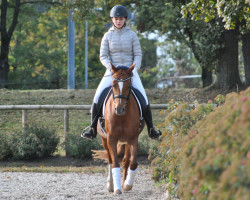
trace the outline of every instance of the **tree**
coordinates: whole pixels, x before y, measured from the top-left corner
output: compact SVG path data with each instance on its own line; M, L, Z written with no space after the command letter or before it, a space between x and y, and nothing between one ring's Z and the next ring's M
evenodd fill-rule
M1 7L1 25L0 29L1 35L1 43L0 62L0 82L1 86L5 87L7 86L9 69L9 60L8 62L9 47L11 39L12 36L16 25L18 21L19 10L20 6L20 0L16 0L15 2L15 6L13 15L11 23L9 28L7 28L7 9L9 4L7 0L2 0Z
M10 65L9 80L10 85L9 88L34 89L44 88L47 89L65 88L67 85L67 63L68 41L67 43L68 12L62 11L60 6L50 6L45 9L41 9L42 7L27 4L21 8L19 17L20 21L17 25L10 46L9 61ZM96 13L95 17L89 16L88 20L89 22L89 34L88 41L90 46L88 53L89 63L88 76L89 88L96 88L106 68L102 66L99 60L99 51L101 39L105 30L103 23L106 22L100 19L103 15ZM81 17L76 15L74 19L75 21L75 70L76 88L84 88L84 72L85 62L84 58L85 34L85 26L84 19ZM22 11L24 8L25 12Z
M20 9L20 13L19 17L20 21L17 25L10 45L9 62L10 66L9 77L10 88L26 89L53 88L59 88L63 87L67 79L67 69L64 67L67 62L67 21L68 15L66 13L58 15L59 8L55 7L39 7L32 5L25 5Z
M140 0L136 5L137 17L138 21L137 22L138 28L141 32L158 30L161 34L167 35L168 40L165 42L168 42L172 40L176 40L181 43L186 45L192 50L195 57L199 63L202 69L202 78L204 87L210 85L212 82L212 71L215 64L215 58L218 54L218 52L221 48L220 39L221 31L221 27L213 22L207 24L201 21L194 21L189 17L183 19L181 12L181 7L186 4L189 0L180 1L168 0L148 1Z
M143 83L144 87L149 88L155 87L154 86L157 80L157 71L156 67L157 63L156 46L156 40L152 39L151 40L147 38L141 37L140 38L140 42L142 50L142 55L143 55L142 59L141 68L139 71L142 83Z
M0 24L1 24L0 30L1 38L1 42L0 63L0 87L5 87L5 89L8 85L9 64L9 60L8 55L9 57L10 42L12 38L15 29L18 22L18 19L21 5L27 4L30 3L37 3L39 4L43 2L46 3L54 4L58 4L58 2L54 2L53 0L49 1L29 1L23 0L22 2L19 0L2 0L1 3L1 20ZM9 13L6 11L10 11L12 10L13 14L11 15L6 14Z
M172 76L172 77L176 76L189 75L202 73L201 72L200 68L197 67L199 64L195 58L193 53L191 49L186 45L178 42L174 40L170 41L166 42L168 43L162 42L161 45L160 58L158 62L159 68L159 72L163 78L159 80L158 78L158 83L164 82L168 82L170 86L174 85L172 86L185 87L198 87L196 86L200 84L198 79L194 80L185 80L178 81L178 79L174 80L170 80L166 79L166 76Z
M184 6L182 12L184 16L192 16L192 19L197 20L202 20L208 22L220 18L224 23L225 30L223 34L223 42L225 46L223 52L222 50L218 68L216 86L224 88L227 87L233 87L237 84L238 85L242 85L238 74L238 53L236 49L238 46L238 37L240 32L241 34L243 46L244 65L245 69L246 85L249 86L250 84L250 44L249 45L250 39L250 2L243 0L235 0L223 1L221 0L215 1L194 0Z

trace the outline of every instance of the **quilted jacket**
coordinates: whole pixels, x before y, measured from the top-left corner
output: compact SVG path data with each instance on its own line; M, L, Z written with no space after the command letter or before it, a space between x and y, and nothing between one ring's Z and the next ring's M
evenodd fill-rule
M133 63L137 63L136 64L135 68L138 70L140 68L141 64L142 55L140 43L138 38L135 32L133 32L130 28L126 26L122 29L121 30L117 29L114 26L109 29L109 31L105 33L102 39L100 50L100 58L101 62L107 69L111 70L111 67L110 62L112 62L114 66L126 66L130 67Z

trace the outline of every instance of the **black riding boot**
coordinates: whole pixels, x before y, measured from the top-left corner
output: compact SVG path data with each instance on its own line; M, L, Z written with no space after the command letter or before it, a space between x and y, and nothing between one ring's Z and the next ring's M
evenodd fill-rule
M81 134L81 137L92 140L96 137L97 133L97 126L98 118L101 117L102 113L102 109L103 103L107 95L107 94L111 94L109 92L111 88L112 87L106 87L102 92L100 96L97 104L95 103L92 104L91 113L91 120L90 130L86 131L89 127L85 128Z
M155 139L159 138L162 134L160 130L155 130L155 129L153 125L152 119L152 115L150 105L147 105L143 110L143 116L147 125L148 130L148 134L150 138Z
M92 140L96 137L97 133L97 124L99 116L99 110L97 104L93 103L92 105L91 112L91 119L92 121L90 126L90 130L86 132L86 130L87 128L83 130L82 134L81 132L81 137Z

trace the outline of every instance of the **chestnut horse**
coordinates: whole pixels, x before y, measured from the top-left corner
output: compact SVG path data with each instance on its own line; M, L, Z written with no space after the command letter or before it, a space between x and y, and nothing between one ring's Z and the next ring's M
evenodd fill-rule
M106 101L104 119L105 117L105 124L106 136L101 129L100 119L98 123L98 132L101 136L102 144L106 151L101 153L106 154L101 156L100 151L93 151L96 153L95 158L100 158L104 156L108 159L109 169L108 181L107 185L110 192L114 192L114 194L121 194L121 190L126 191L131 190L137 170L138 163L137 162L138 142L138 138L144 126L144 121L141 121L139 107L135 97L132 93L132 85L133 71L135 64L133 64L130 68L124 69L125 67L121 68L117 68L111 63L113 75L112 88L112 92ZM123 180L121 186L120 175L120 167L118 157L122 154L124 155L122 160L123 172Z

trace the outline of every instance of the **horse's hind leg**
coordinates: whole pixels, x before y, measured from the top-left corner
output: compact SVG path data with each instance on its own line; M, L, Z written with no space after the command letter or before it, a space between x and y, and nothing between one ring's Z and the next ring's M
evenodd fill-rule
M103 138L100 139L102 139L102 143L104 148L107 152L108 156L108 173L107 184L107 188L109 192L113 192L114 190L113 180L112 173L112 161L109 150L107 144L107 139Z
M128 145L125 145L125 151L124 156L122 161L123 169L123 175L122 188L124 188L124 184L127 176L128 166L129 168L130 156L130 150Z
M138 139L136 140L134 140L132 144L129 145L130 149L131 156L130 159L130 164L126 178L123 188L124 191L128 191L132 189L136 174L137 174L137 167L138 165L137 160L138 144Z

